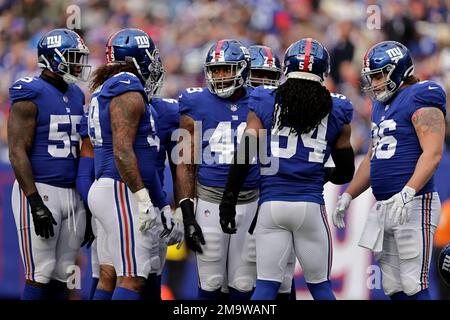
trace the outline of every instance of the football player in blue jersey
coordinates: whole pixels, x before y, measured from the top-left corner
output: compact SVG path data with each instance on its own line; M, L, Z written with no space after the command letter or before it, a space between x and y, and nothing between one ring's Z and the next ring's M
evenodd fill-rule
M186 244L196 255L199 278L198 298L203 299L218 299L222 288L229 289L230 299L248 299L255 285L256 275L254 238L246 233L256 212L259 181L259 172L257 167L253 166L239 196L237 208L237 224L242 227L240 232L231 236L222 232L219 222L219 205L225 184L228 170L237 142L242 134L249 109L247 103L252 89L245 86L250 68L250 56L247 48L239 41L227 39L218 41L212 45L207 54L204 66L207 88L188 88L182 92L179 99L180 113L180 128L187 132L180 140L180 160L177 166L177 194L183 217Z
M434 233L439 220L441 205L433 180L433 174L441 159L445 128L444 119L446 111L446 95L441 86L432 81L420 81L414 75L414 67L409 50L399 42L386 41L377 44L368 50L364 58L362 73L365 85L363 89L371 94L373 99L372 114L372 143L367 155L361 163L350 185L340 198L333 214L334 225L341 228L345 226L344 215L352 200L371 187L377 201L370 213L358 245L372 250L382 270L382 281L384 292L392 299L429 299L429 271Z
M117 276L117 282L112 299L141 299L146 280L150 273L151 269L159 266L159 258L152 255L151 249L155 241L152 229L158 228L158 219L164 228L157 236L164 238L171 233L173 226L172 214L162 190L155 163L159 146L155 127L154 112L148 101L147 93L157 81L159 62L157 57L158 53L152 39L142 30L129 28L118 31L109 38L106 48L107 63L96 70L92 84L93 92L89 109L89 135L94 146L94 156L95 180L89 191L88 198L89 206L96 220L104 231L105 247L100 248L111 261L100 262L100 269L107 264L112 265ZM98 286L95 295L101 299L110 294ZM161 211L158 215L150 198Z
M9 156L16 178L12 194L12 205L19 238L19 245L24 265L26 281L22 299L62 299L67 293L67 280L70 273L69 267L73 266L85 231L85 212L82 201L75 189L75 183L79 153L79 124L82 117L85 97L81 90L74 82L88 79L90 68L87 64L89 52L81 37L75 32L65 29L56 29L47 33L39 40L37 48L38 64L43 70L39 77L27 77L17 80L10 88L11 109L8 124Z
M277 88L269 86L261 86L255 89L250 97L246 130L229 172L228 179L220 206L220 222L224 232L236 233L236 206L237 196L246 177L259 145L259 159L262 171L270 165L270 169L261 173L259 209L255 230L256 240L257 276L256 289L251 299L275 299L283 280L290 255L293 249L303 269L307 285L314 299L335 299L329 279L332 261L332 242L323 197L323 186L327 180L340 185L351 180L354 170L354 158L350 140L350 123L353 111L352 104L344 95L330 93L322 84L329 71L329 55L324 46L314 39L308 38L293 43L286 51L284 61L284 70L287 80ZM331 154L336 166L333 170L327 171L324 166ZM268 158L278 166L270 164ZM269 129L271 134L263 134Z
M249 47L249 51L251 59L251 64L250 73L247 82L248 86L255 88L261 85L266 85L276 87L280 84L280 80L282 73L281 64L280 60L270 47L259 45L254 45ZM294 276L296 260L295 252L293 251L288 261L285 276L281 285L276 300L296 300L296 293Z
M155 77L156 80L153 85L148 91L148 97L152 107L156 114L155 119L156 119L157 135L159 142L159 149L156 162L156 167L162 188L164 185L164 174L167 160L174 181L176 176L176 166L171 156L173 150L176 144L177 138L172 138L172 134L179 128L179 108L177 99L160 98L159 93L163 85L164 75L164 69L159 54L157 57L161 67L156 70ZM182 219L181 210L178 209L173 218L174 225L170 234L165 238L159 238L159 229L155 227L154 234L155 240L153 244L152 253L159 258L159 266L152 267L144 292L144 298L151 300L161 300L161 277L167 253L167 246L179 243L176 248L180 248L184 239L184 229ZM175 194L175 180L173 187Z

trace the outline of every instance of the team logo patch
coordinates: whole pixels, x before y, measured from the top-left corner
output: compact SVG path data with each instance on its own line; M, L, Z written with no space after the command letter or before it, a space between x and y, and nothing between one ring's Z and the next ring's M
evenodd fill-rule
M62 37L61 35L57 35L55 36L51 36L47 37L47 47L50 48L60 47L62 44Z
M43 198L43 200L47 202L49 199L47 195L44 195Z
M211 213L208 209L204 211L204 213L205 217L209 217Z
M237 105L231 105L230 108L231 111L236 112L238 108Z

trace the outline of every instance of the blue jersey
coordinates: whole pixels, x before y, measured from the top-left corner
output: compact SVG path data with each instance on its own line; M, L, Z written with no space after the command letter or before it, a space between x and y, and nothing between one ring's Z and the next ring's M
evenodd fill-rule
M172 150L178 141L172 141L171 138L172 132L179 128L179 108L177 100L173 99L151 98L151 105L155 108L157 116L155 116L156 120L157 134L159 141L160 147L157 158L156 166L162 187L164 184L164 176L166 157L166 153L170 158Z
M92 94L89 110L88 125L89 123L89 135L94 146L94 157L95 175L96 179L104 177L122 181L120 175L116 167L114 158L113 149L111 123L109 106L112 99L115 97L130 91L140 92L144 98L145 104L145 111L141 116L133 147L135 152L139 169L143 182L147 188L150 188L155 175L155 164L157 153L157 146L154 120L151 111L151 106L147 101L147 97L143 87L140 81L134 74L123 72L110 78Z
M372 114L372 143L371 176L371 183L374 195L378 201L387 199L401 191L411 177L422 151L411 118L415 111L423 107L435 107L441 109L445 116L446 108L446 96L444 91L437 83L430 81L424 81L406 87L398 92L390 104L385 105L374 100ZM433 176L422 189L418 191L417 196L435 190Z
M201 126L202 138L202 158L197 170L198 182L204 186L224 188L227 180L229 167L233 159L234 153L237 147L238 140L242 137L246 125L246 121L249 110L248 103L250 94L253 89L245 88L247 94L237 102L232 102L228 100L220 98L213 94L206 88L190 88L183 91L179 98L180 114L189 116ZM242 189L249 190L258 188L259 182L259 166L253 165Z
M331 94L333 103L331 112L323 119L317 129L299 136L289 132L289 128L277 129L272 127L275 104L275 94L274 87L266 86L259 86L252 93L249 104L250 108L258 116L267 132L272 132L267 135L267 155L272 164L261 164L262 169L272 166L273 170L261 175L260 203L268 201L300 201L324 204L323 189L325 174L324 165L330 156L332 148L340 134L344 125L350 123L353 115L353 108L351 103L345 96L338 94Z
M67 90L64 94L51 84L38 77L26 77L16 81L9 90L11 104L23 100L32 101L37 107L36 127L33 145L29 154L33 174L35 181L58 187L74 187L76 178L78 162L80 122L83 114L83 107L85 100L85 96L79 87L73 84L69 85Z

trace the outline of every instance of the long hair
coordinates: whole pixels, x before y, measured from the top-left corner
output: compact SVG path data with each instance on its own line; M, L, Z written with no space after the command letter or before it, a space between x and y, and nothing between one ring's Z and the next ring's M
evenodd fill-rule
M406 85L412 85L416 83L420 82L420 80L417 76L413 75L411 75L409 76L405 79L403 83Z
M290 128L289 132L298 135L309 132L314 129L320 124L321 120L329 114L332 108L332 99L327 88L318 82L307 80L290 78L275 90L275 106L272 127L280 130L285 127Z
M139 77L139 73L134 65L131 61L116 61L118 62L107 63L97 68L93 75L90 88L93 92L107 80L113 76L121 72L129 72L134 74Z

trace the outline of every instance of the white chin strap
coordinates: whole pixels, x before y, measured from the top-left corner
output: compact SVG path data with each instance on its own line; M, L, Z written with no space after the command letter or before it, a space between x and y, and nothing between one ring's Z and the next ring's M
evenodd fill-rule
M294 79L300 79L322 83L323 81L319 76L312 73L296 71L297 72L291 72L286 75L287 78L289 79L293 78Z

